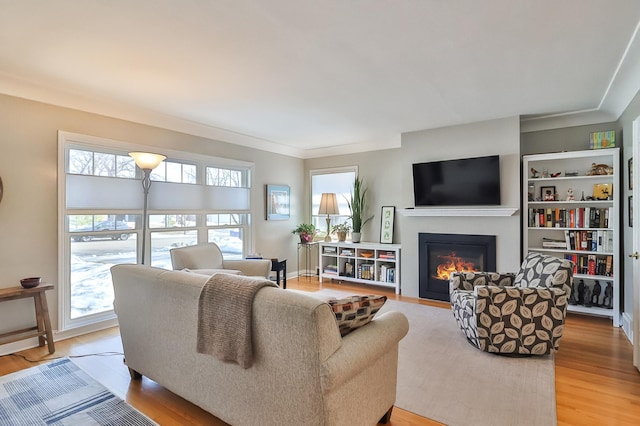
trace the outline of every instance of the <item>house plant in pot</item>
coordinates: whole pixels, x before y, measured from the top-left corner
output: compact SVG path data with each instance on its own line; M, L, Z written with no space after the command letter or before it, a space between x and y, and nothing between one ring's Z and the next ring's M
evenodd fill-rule
M367 189L363 187L363 183L362 179L356 176L354 181L352 193L347 201L349 209L351 213L350 218L353 226L352 239L354 243L360 242L361 238L361 230L363 226L373 218L373 215L365 219L366 197Z
M307 243L312 242L317 231L313 224L303 224L298 225L298 227L293 230L291 234L295 234L299 235L301 243Z
M347 235L351 229L351 225L347 222L342 223L338 224L332 226L332 233L336 234L339 242L344 242L346 239Z

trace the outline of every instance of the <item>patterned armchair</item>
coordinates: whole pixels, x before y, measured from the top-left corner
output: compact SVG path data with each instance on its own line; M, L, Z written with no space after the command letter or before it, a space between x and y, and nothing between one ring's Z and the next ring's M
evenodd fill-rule
M568 260L533 252L526 256L517 274L485 272L455 272L450 275L450 297L453 314L459 326L473 345L483 351L505 354L528 355L544 355L557 352L563 332L568 302L572 289L573 263Z

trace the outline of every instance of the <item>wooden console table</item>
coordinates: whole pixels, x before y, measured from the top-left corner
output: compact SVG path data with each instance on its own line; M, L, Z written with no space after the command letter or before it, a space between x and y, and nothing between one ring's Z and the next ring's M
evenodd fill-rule
M37 326L0 334L0 344L4 344L22 340L34 337L39 337L39 347L44 346L46 341L50 354L54 354L55 350L47 302L45 292L54 288L54 284L42 284L33 288L24 288L20 286L0 289L0 302L32 297L34 301Z

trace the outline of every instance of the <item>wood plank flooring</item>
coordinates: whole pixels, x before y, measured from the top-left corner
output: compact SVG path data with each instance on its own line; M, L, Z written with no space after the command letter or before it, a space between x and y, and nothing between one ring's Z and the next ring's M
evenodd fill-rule
M559 425L640 425L640 374L632 364L632 347L622 330L612 328L610 320L574 314L569 314L560 351L555 355L556 379L557 414ZM132 405L162 425L225 425L225 423L146 378L141 381L131 381L121 355L111 355L73 358L75 362L91 375ZM122 351L118 327L57 342L55 356L78 356L86 354ZM322 287L360 293L386 294L389 298L409 302L448 308L448 303L421 300L395 295L391 289L347 283L331 282L320 283L316 278L288 279L287 287L314 292ZM389 425L394 426L435 425L439 423L395 407ZM35 365L19 357L6 356L0 358L0 376ZM45 360L51 358L45 347L31 349L20 353L31 359Z

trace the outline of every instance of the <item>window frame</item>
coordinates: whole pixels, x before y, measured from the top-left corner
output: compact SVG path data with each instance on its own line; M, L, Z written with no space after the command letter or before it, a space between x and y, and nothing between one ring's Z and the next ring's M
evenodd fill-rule
M351 166L345 166L330 168L314 169L309 171L309 207L311 223L315 224L321 235L323 238L326 228L326 216L317 214L314 210L313 199L314 194L313 185L313 177L319 175L326 175L346 173L354 173L354 179L358 174L358 165L353 165ZM349 216L349 213L332 216L331 227L337 223L341 223L347 220ZM340 218L343 220L334 221L335 218ZM350 233L348 238L350 241ZM337 201L340 203L341 199Z
M255 167L254 163L156 147L143 145L63 131L58 131L58 284L58 330L63 332L79 327L90 326L97 329L116 324L114 311L95 313L71 319L71 236L78 233L69 231L67 217L71 215L119 215L128 214L142 216L142 208L113 209L89 208L69 208L67 202L67 176L75 174L66 172L69 161L68 150L77 149L92 152L119 155L127 155L133 151L160 152L167 156L167 162L196 165L196 183L186 182L178 183L166 180L162 181L152 178L152 191L166 183L168 187L178 185L199 186L206 192L205 171L208 166L222 169L241 170L243 178L243 188L237 188L246 194L245 208L231 209L216 209L204 204L200 207L181 210L162 208L148 208L148 215L196 215L196 226L181 228L147 228L147 243L145 264L151 264L151 233L181 229L197 229L197 244L207 242L210 229L224 228L229 226L208 226L206 220L207 214L245 214L247 218L243 223L233 227L242 228L242 244L243 256L251 252L253 245L253 228L251 218L252 207L251 202L253 189L251 184ZM142 229L137 223L135 228L128 231L136 234L136 257L140 260ZM109 177L113 179L122 179L129 182L136 181L141 185L142 172L136 167L134 177ZM87 177L100 177L93 174L81 174ZM140 202L144 196L140 185ZM184 181L184 169L182 175Z

